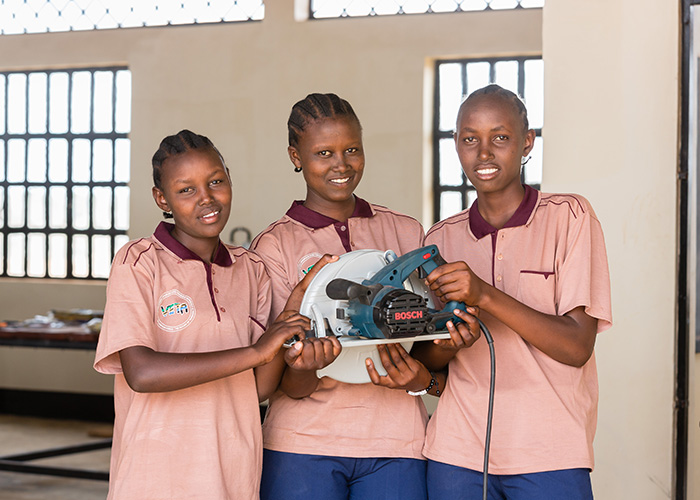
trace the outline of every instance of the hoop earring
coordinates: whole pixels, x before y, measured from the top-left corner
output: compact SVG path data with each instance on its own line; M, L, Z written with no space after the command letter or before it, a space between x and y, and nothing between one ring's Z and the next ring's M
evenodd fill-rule
M297 173L302 171L302 167L296 166L295 165L294 172L296 172Z
M521 167L523 167L530 161L531 157L532 156L526 156L528 157L523 157L523 159L521 161Z

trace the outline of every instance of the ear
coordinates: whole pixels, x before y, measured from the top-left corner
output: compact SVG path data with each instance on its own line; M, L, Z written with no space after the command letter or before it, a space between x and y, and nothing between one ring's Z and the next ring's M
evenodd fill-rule
M523 157L527 156L530 152L534 146L534 143L536 135L535 130L529 129L525 136L524 146L522 154Z
M169 212L171 211L167 201L166 200L164 194L161 189L154 186L152 189L152 194L155 202L158 207L164 212Z
M288 149L288 154L291 161L294 164L295 168L300 169L302 168L302 163L299 154L298 150L293 146L289 146Z

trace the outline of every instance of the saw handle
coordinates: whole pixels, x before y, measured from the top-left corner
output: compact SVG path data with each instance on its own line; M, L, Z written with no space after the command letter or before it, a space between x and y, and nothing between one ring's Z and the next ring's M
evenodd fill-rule
M432 254L432 258L426 259L421 266L426 275L430 274L434 270L447 263L440 253L435 245L431 245L423 248L427 253L428 251L432 253L434 248L434 253ZM455 301L449 301L442 310L440 313L453 312L456 308L466 312L466 306L464 303ZM441 320L436 323L436 327L443 330L446 326L447 321L453 321L455 324L463 321L452 313L451 317Z

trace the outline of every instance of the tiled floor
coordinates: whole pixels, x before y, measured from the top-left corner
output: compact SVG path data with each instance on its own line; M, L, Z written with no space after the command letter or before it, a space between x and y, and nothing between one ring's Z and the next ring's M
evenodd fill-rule
M104 439L105 434L109 435L110 427L106 424L86 422L54 420L13 416L0 414L0 456L64 446L83 444ZM105 500L107 493L107 481L65 478L31 474L0 471L0 500ZM32 461L31 463L55 466L62 466L101 471L108 471L110 452L108 448L94 451Z

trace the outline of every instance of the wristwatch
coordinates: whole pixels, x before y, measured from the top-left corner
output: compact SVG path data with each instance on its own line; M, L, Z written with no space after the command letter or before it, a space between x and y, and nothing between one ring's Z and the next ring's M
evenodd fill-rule
M414 396L421 396L427 394L434 386L439 385L435 375L432 371L429 371L431 378L430 384L427 388L420 391L412 391L406 390L407 394ZM437 389L437 395L440 396L440 391Z

